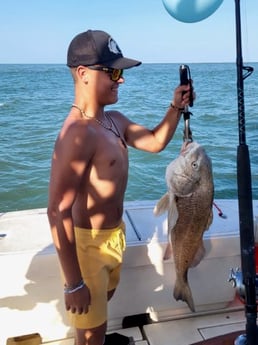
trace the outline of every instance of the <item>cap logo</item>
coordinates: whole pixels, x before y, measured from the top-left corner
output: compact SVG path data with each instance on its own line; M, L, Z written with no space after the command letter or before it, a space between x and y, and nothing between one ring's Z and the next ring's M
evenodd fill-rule
M110 51L111 52L115 54L122 54L122 53L119 47L112 37L109 37L108 43L108 47Z

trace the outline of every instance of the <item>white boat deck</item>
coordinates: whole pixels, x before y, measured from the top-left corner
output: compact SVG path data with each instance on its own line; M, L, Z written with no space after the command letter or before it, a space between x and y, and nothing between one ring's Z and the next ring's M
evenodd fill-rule
M189 281L192 289L197 312L192 313L184 302L176 302L171 295L175 278L172 258L165 263L162 259L167 240L166 229L166 215L157 218L153 216L154 201L148 201L125 203L124 219L127 227L127 244L120 284L114 297L109 304L109 312L108 333L116 332L133 338L136 345L187 345L223 334L244 330L245 326L244 306L235 296L235 290L227 281L230 269L240 265L239 225L237 200L216 200L218 205L226 215L227 219L220 218L214 208L214 219L211 227L204 235L206 254L205 260L197 267L189 272ZM50 232L45 209L40 209L0 214L0 274L1 278L0 299L0 318L1 322L0 345L5 345L6 339L36 332L42 336L42 344L55 345L74 345L73 333L66 321L63 303L62 286L59 275L59 267ZM123 317L137 315L142 313L150 314L152 323L140 327L122 328ZM258 201L253 201L254 217L258 220Z
M129 337L133 338L135 345L188 345L197 342L215 337L219 335L228 334L232 332L239 331L245 330L245 317L242 303L235 301L235 310L226 311L216 314L197 316L155 323L143 326L143 332L140 328L136 327L115 330L113 331ZM73 337L52 342L47 342L46 345L74 345Z

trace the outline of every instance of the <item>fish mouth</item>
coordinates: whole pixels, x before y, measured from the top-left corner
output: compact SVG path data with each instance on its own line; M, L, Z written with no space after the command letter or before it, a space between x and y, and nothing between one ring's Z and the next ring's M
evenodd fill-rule
M184 142L181 148L180 153L180 154L184 156L188 151L189 149L189 144L191 144L191 142Z
M180 151L180 155L185 156L188 152L189 154L189 151L198 145L196 142L192 142L186 141L184 142L183 143Z

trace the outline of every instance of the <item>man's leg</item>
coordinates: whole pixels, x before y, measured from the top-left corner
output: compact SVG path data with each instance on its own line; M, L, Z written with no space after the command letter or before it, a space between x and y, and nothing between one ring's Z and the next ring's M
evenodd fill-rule
M103 345L105 340L105 335L107 327L107 322L105 322L105 323L95 328L87 330L88 329L76 329L75 332L75 345ZM111 299L114 294L115 290L114 288L113 290L109 291L107 295L108 302Z

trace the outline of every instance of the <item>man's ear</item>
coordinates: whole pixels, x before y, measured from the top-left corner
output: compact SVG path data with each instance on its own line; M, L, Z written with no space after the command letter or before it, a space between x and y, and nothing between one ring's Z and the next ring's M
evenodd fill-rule
M77 68L77 72L78 76L83 82L87 84L88 82L88 76L87 69L83 66L78 66Z

